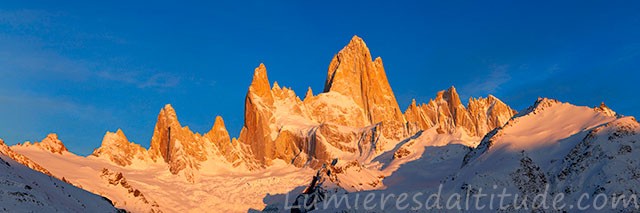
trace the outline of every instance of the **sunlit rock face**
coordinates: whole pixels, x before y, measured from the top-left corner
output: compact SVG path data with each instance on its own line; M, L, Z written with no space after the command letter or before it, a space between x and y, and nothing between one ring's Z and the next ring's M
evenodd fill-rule
M34 146L46 151L53 153L59 154L63 154L64 152L68 152L68 150L62 142L62 141L58 139L58 135L55 133L50 133L41 141L32 143L28 141L20 145L25 147Z
M415 131L416 129L425 130L437 126L440 133L452 133L458 128L462 128L469 134L473 136L482 136L493 129L501 126L509 120L516 112L497 98L491 95L487 98L470 98L467 107L463 105L455 88L452 87L447 90L438 92L436 98L431 100L426 104L417 105L415 99L405 112L405 116L410 127Z
M243 167L251 170L266 167L278 160L301 167L317 167L336 158L349 162L364 162L383 152L394 148L398 142L419 132L436 126L439 133L452 133L462 128L471 136L480 136L506 122L515 112L495 97L471 99L465 108L454 87L440 92L428 104L416 105L415 100L403 114L399 107L386 75L381 58L373 59L368 47L361 38L354 36L346 46L335 55L329 64L324 90L317 95L309 88L306 92L303 100L290 88L269 80L266 67L263 63L256 67L245 98L244 115L244 124L237 139L231 137L221 116L216 117L212 128L203 135L193 132L186 126L182 126L173 107L168 104L160 110L148 150L128 140L121 130L106 133L101 146L93 152L92 156L106 159L120 166L131 166L139 162L144 166L150 163L166 163L171 174L183 174L189 181L195 181L203 165L221 165L232 168ZM40 145L53 152L61 153L66 150L55 135L51 135Z
M149 153L154 160L162 160L170 165L170 171L175 174L186 167L198 168L198 162L206 160L203 144L199 142L198 137L187 127L182 127L179 122L175 111L171 105L166 105L159 113L157 121L152 138Z
M245 123L240 133L239 140L244 143L248 144L255 158L263 164L268 162L274 155L274 148L273 140L270 135L270 130L269 126L273 121L273 105L274 101L266 71L266 67L262 64L255 69L252 83L251 84L245 100Z
M138 144L129 141L122 130L118 129L115 133L111 132L106 133L103 138L102 145L93 152L92 155L93 156L101 158L105 158L121 166L128 166L132 164L136 159L140 161L145 161L149 159L149 156L147 150Z
M347 126L362 126L375 124L379 122L383 122L383 134L388 138L396 140L406 136L405 132L397 130L403 128L404 119L388 80L380 56L373 60L368 48L361 38L354 36L348 45L335 55L330 64L325 86L324 92L336 92L351 98L362 110L364 119L363 123L357 123L361 120L353 119L353 124Z
M209 140L204 143L208 143L211 148L211 154L218 156L223 159L230 163L232 163L234 167L238 167L241 164L247 165L251 165L250 161L248 161L237 141L232 141L229 134L227 130L223 119L221 116L217 116L213 125L210 131L206 133L203 137L207 140Z
M200 169L200 163L207 160L210 143L205 143L202 136L192 132L187 126L183 127L179 122L175 111L171 105L166 105L159 113L157 121L152 138L149 153L150 157L155 161L163 161L169 165L169 169L171 173L176 174L186 169L184 173L185 177L190 181L195 181L196 171Z
M399 108L384 71L381 59L372 60L369 50L364 42L356 35L345 48L336 54L330 64L324 92L316 95L309 88L303 101L290 89L274 83L272 88L267 75L266 67L262 64L256 68L245 102L245 124L241 131L239 139L243 144L247 144L256 160L262 164L269 165L273 159L281 159L296 165L319 165L339 154L328 150L336 150L353 154L357 147L358 138L354 135L361 135L364 127L376 125L387 140L380 140L381 144L400 139L406 135L404 118ZM332 139L343 139L336 142ZM379 149L385 146L379 145Z
M419 106L414 102L403 115L399 107L386 75L382 61L378 56L374 61L367 46L361 38L354 36L348 44L334 56L330 63L323 93L315 95L309 87L302 101L291 89L269 81L266 66L261 63L254 71L254 75L245 100L245 122L238 140L246 147L243 151L245 156L253 156L258 165L269 166L274 159L280 159L298 166L316 166L329 161L333 158L340 157L346 160L362 160L393 147L400 141L422 130L437 126L440 133L452 133L461 128L473 136L481 136L492 129L500 126L516 112L494 97L470 99L467 108L463 105L455 88L439 92L434 100Z

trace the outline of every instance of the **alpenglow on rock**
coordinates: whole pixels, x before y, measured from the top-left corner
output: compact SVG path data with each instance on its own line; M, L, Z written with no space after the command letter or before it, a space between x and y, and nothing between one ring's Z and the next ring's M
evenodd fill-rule
M397 131L404 127L405 120L387 78L381 58L377 57L374 61L367 46L363 40L357 36L354 36L348 45L335 55L330 64L325 85L324 92L336 92L351 98L364 112L364 125L370 125L382 122L382 127L383 135L391 139L398 140L408 136L405 131Z
M252 156L259 165L270 165L274 159L280 159L298 166L317 166L339 156L353 156L342 160L361 161L391 148L401 140L410 136L418 131L437 126L440 133L451 133L460 128L466 130L470 136L480 136L494 128L503 124L516 112L494 97L470 99L468 107L464 106L454 88L438 93L438 96L427 105L417 106L414 102L404 115L400 109L390 85L380 58L373 60L367 46L361 38L354 36L346 46L334 56L329 66L325 87L322 93L314 95L310 87L307 91L303 102L291 89L269 81L266 66L261 63L254 71L254 75L245 100L245 122L238 140L247 148L241 149L245 156Z
M68 152L68 150L64 144L58 139L58 135L54 133L50 133L40 142L36 142L32 143L28 141L20 145L27 147L30 146L35 146L47 151L54 153L61 154L65 152Z
M463 128L470 136L481 136L506 122L516 112L492 95L487 98L471 99L465 108L454 88L439 92L436 97L427 104L417 105L414 101L403 115L388 80L380 57L373 59L367 46L361 38L354 36L347 45L334 56L329 65L324 90L315 96L309 87L302 101L291 88L269 81L266 65L262 64L255 68L253 78L246 95L244 111L244 124L237 139L231 137L225 126L224 120L220 116L216 117L212 128L206 134L195 133L179 122L175 109L169 103L160 110L148 150L128 140L122 130L105 133L101 147L95 150L92 156L106 159L120 166L132 166L140 161L142 167L150 163L167 163L171 174L182 174L191 182L197 181L198 174L204 165L219 165L230 168L244 167L250 170L271 166L274 160L281 160L299 167L318 167L337 158L345 162L365 162L381 153L392 149L401 141L429 128L436 127L439 133L448 134ZM54 134L43 141L44 148L60 154L66 150Z
M138 144L129 141L122 130L118 129L115 133L111 132L106 133L103 138L102 145L92 153L92 157L93 156L101 158L106 158L115 163L121 166L127 166L132 164L134 160L144 161L149 159L147 150Z
M453 86L447 90L438 92L436 98L431 100L426 104L417 105L415 99L405 112L405 116L409 126L414 132L418 130L424 130L437 126L440 133L453 133L459 126L472 136L482 136L493 129L504 125L516 112L497 98L491 95L487 98L470 98L466 108L461 102L458 94L455 88Z

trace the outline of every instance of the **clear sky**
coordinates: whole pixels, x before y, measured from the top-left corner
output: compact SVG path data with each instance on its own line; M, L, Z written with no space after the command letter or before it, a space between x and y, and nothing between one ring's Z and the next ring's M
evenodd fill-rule
M232 136L237 136L243 123L244 98L255 67L260 63L265 63L271 81L292 88L302 97L309 86L317 93L322 90L330 60L354 35L362 36L374 56L382 56L390 83L403 111L414 97L420 102L428 101L438 91L455 84L465 103L468 98L493 94L518 110L526 108L539 97L550 97L580 105L594 106L603 101L620 114L640 116L640 101L638 94L640 75L640 4L635 1L534 1L526 5L517 1L392 1L301 1L204 2L126 1L0 1L0 136L9 144L43 139L48 132L56 132L71 151L85 155L100 145L104 133L122 128L130 140L148 147L158 112L168 102L174 106L182 123L201 133L210 130L216 115L222 115Z

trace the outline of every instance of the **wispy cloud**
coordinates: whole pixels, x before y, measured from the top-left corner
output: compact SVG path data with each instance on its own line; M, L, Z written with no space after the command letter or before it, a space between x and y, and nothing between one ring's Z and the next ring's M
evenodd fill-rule
M152 74L147 73L132 71L122 71L118 72L114 71L102 71L97 73L97 76L103 79L113 81L129 84L137 87L142 89L149 88L160 88L158 89L172 88L178 86L181 80L180 76L179 76L166 72L150 73Z
M499 90L501 86L510 81L512 77L509 73L510 65L494 65L489 66L489 71L487 75L480 78L464 86L463 90L473 95L483 95L492 94Z
M35 117L32 119L38 119L37 116L48 116L61 114L78 119L90 121L98 117L106 119L114 118L111 112L103 108L99 108L93 105L82 104L58 97L40 95L28 92L11 90L12 91L0 90L0 102L4 103L0 110L0 114L9 115L4 113L9 113L14 112L10 115L15 117L16 114ZM15 119L14 121L19 121L19 119Z
M36 79L59 79L81 81L90 81L103 80L114 81L131 85L141 89L170 88L178 86L181 81L180 76L167 72L161 72L142 70L120 70L108 68L106 70L99 68L110 65L100 65L93 62L70 58L59 53L45 48L37 41L30 42L26 41L22 38L0 34L0 53L0 74L3 78L0 81L12 81L14 82L27 80L32 81Z
M0 31L0 66L0 82L13 83L17 84L21 82L28 81L32 82L38 80L69 80L86 82L103 81L115 81L131 85L141 89L159 89L175 87L179 85L181 77L169 72L160 72L141 69L135 70L127 70L128 68L110 68L110 64L104 62L88 61L69 57L57 51L46 47L45 43L36 37L28 36L18 36ZM13 18L5 14L4 17L0 14L0 19L6 21Z
M5 74L14 76L39 77L50 77L74 79L79 79L89 76L88 64L84 61L71 59L51 50L47 50L37 39L31 39L28 37L21 37L11 36L4 34L0 34L0 61L0 72Z
M161 88L168 88L177 86L179 84L180 80L179 76L175 76L171 74L167 73L158 73L154 74L138 85L138 87L143 88L150 88L154 87Z

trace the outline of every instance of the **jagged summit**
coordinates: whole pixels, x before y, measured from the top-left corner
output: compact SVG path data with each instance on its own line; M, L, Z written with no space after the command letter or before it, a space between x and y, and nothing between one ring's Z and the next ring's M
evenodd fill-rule
M126 137L123 131L119 128L118 128L115 134L122 138L125 138L126 140Z
M458 93L455 87L453 86L451 86L451 87L444 91L443 94L442 98L447 102L448 102L450 107L455 107L462 106L462 102L461 101Z
M538 112L542 111L553 106L554 105L563 103L553 98L541 97L539 97L534 103L534 104L530 106L525 110L524 110L516 115L514 116L516 117L520 117L529 114L534 114Z
M135 159L142 161L149 160L147 150L138 144L129 141L124 133L120 128L115 133L107 131L103 137L102 144L99 148L95 149L91 155L100 158L104 158L109 160L121 166L126 166L131 165Z
M618 114L607 106L604 102L600 102L602 103L598 106L594 108L595 110L603 113L610 116L618 116Z
M358 106L363 109L369 124L373 124L382 121L396 121L402 123L404 122L401 111L395 97L387 78L381 59L377 58L375 62L372 59L369 49L361 38L354 36L349 43L349 44L336 54L330 63L324 90L324 92L336 92L351 98Z
M336 91L345 95L349 95L352 94L357 95L361 92L360 85L349 85L350 81L360 81L363 72L367 72L372 69L372 60L369 49L361 38L354 36L348 44L334 56L330 64L323 92Z
M129 141L124 133L121 129L117 129L116 133L108 131L105 133L105 137L109 136L109 139L115 139L113 140L105 140L103 137L102 146L119 146L123 144L124 143L129 143Z
M149 151L152 158L156 159L161 156L166 162L170 161L169 156L172 145L173 139L171 142L169 139L170 135L169 131L173 131L174 139L177 134L182 128L178 120L177 115L174 109L170 104L166 104L160 111L158 115L156 124L154 129L154 133L152 137Z
M47 135L47 137L42 140L38 145L45 149L50 151L54 153L57 153L62 154L62 152L67 152L68 150L61 140L58 139L58 135L55 133L51 133Z
M311 98L315 95L313 95L313 92L311 88L312 87L308 87L308 89L304 98L304 100L308 100L306 99Z
M227 149L230 147L231 140L223 119L221 116L216 116L214 124L209 132L204 135L205 138L207 138L216 145L222 150L227 151L231 151Z
M220 116L216 116L212 130L214 130L221 129L221 130L225 129L225 126L223 118Z
M30 146L34 146L39 147L39 148L53 153L62 154L65 152L68 152L68 150L62 142L58 139L58 135L55 133L50 133L40 142L36 142L32 143L28 141L21 145L26 147Z
M272 101L271 86L267 74L267 70L265 65L262 62L256 69L255 67L253 78L251 84L249 88L248 94L263 98L261 99L268 102Z
M470 98L466 108L462 103L455 87L451 86L449 89L437 92L435 99L431 99L428 103L419 105L413 100L411 105L407 109L404 114L411 129L420 129L425 130L437 126L440 133L453 133L460 127L465 130L469 134L475 136L482 136L493 129L499 127L509 120L515 113L515 111L498 99L492 96L485 98Z

